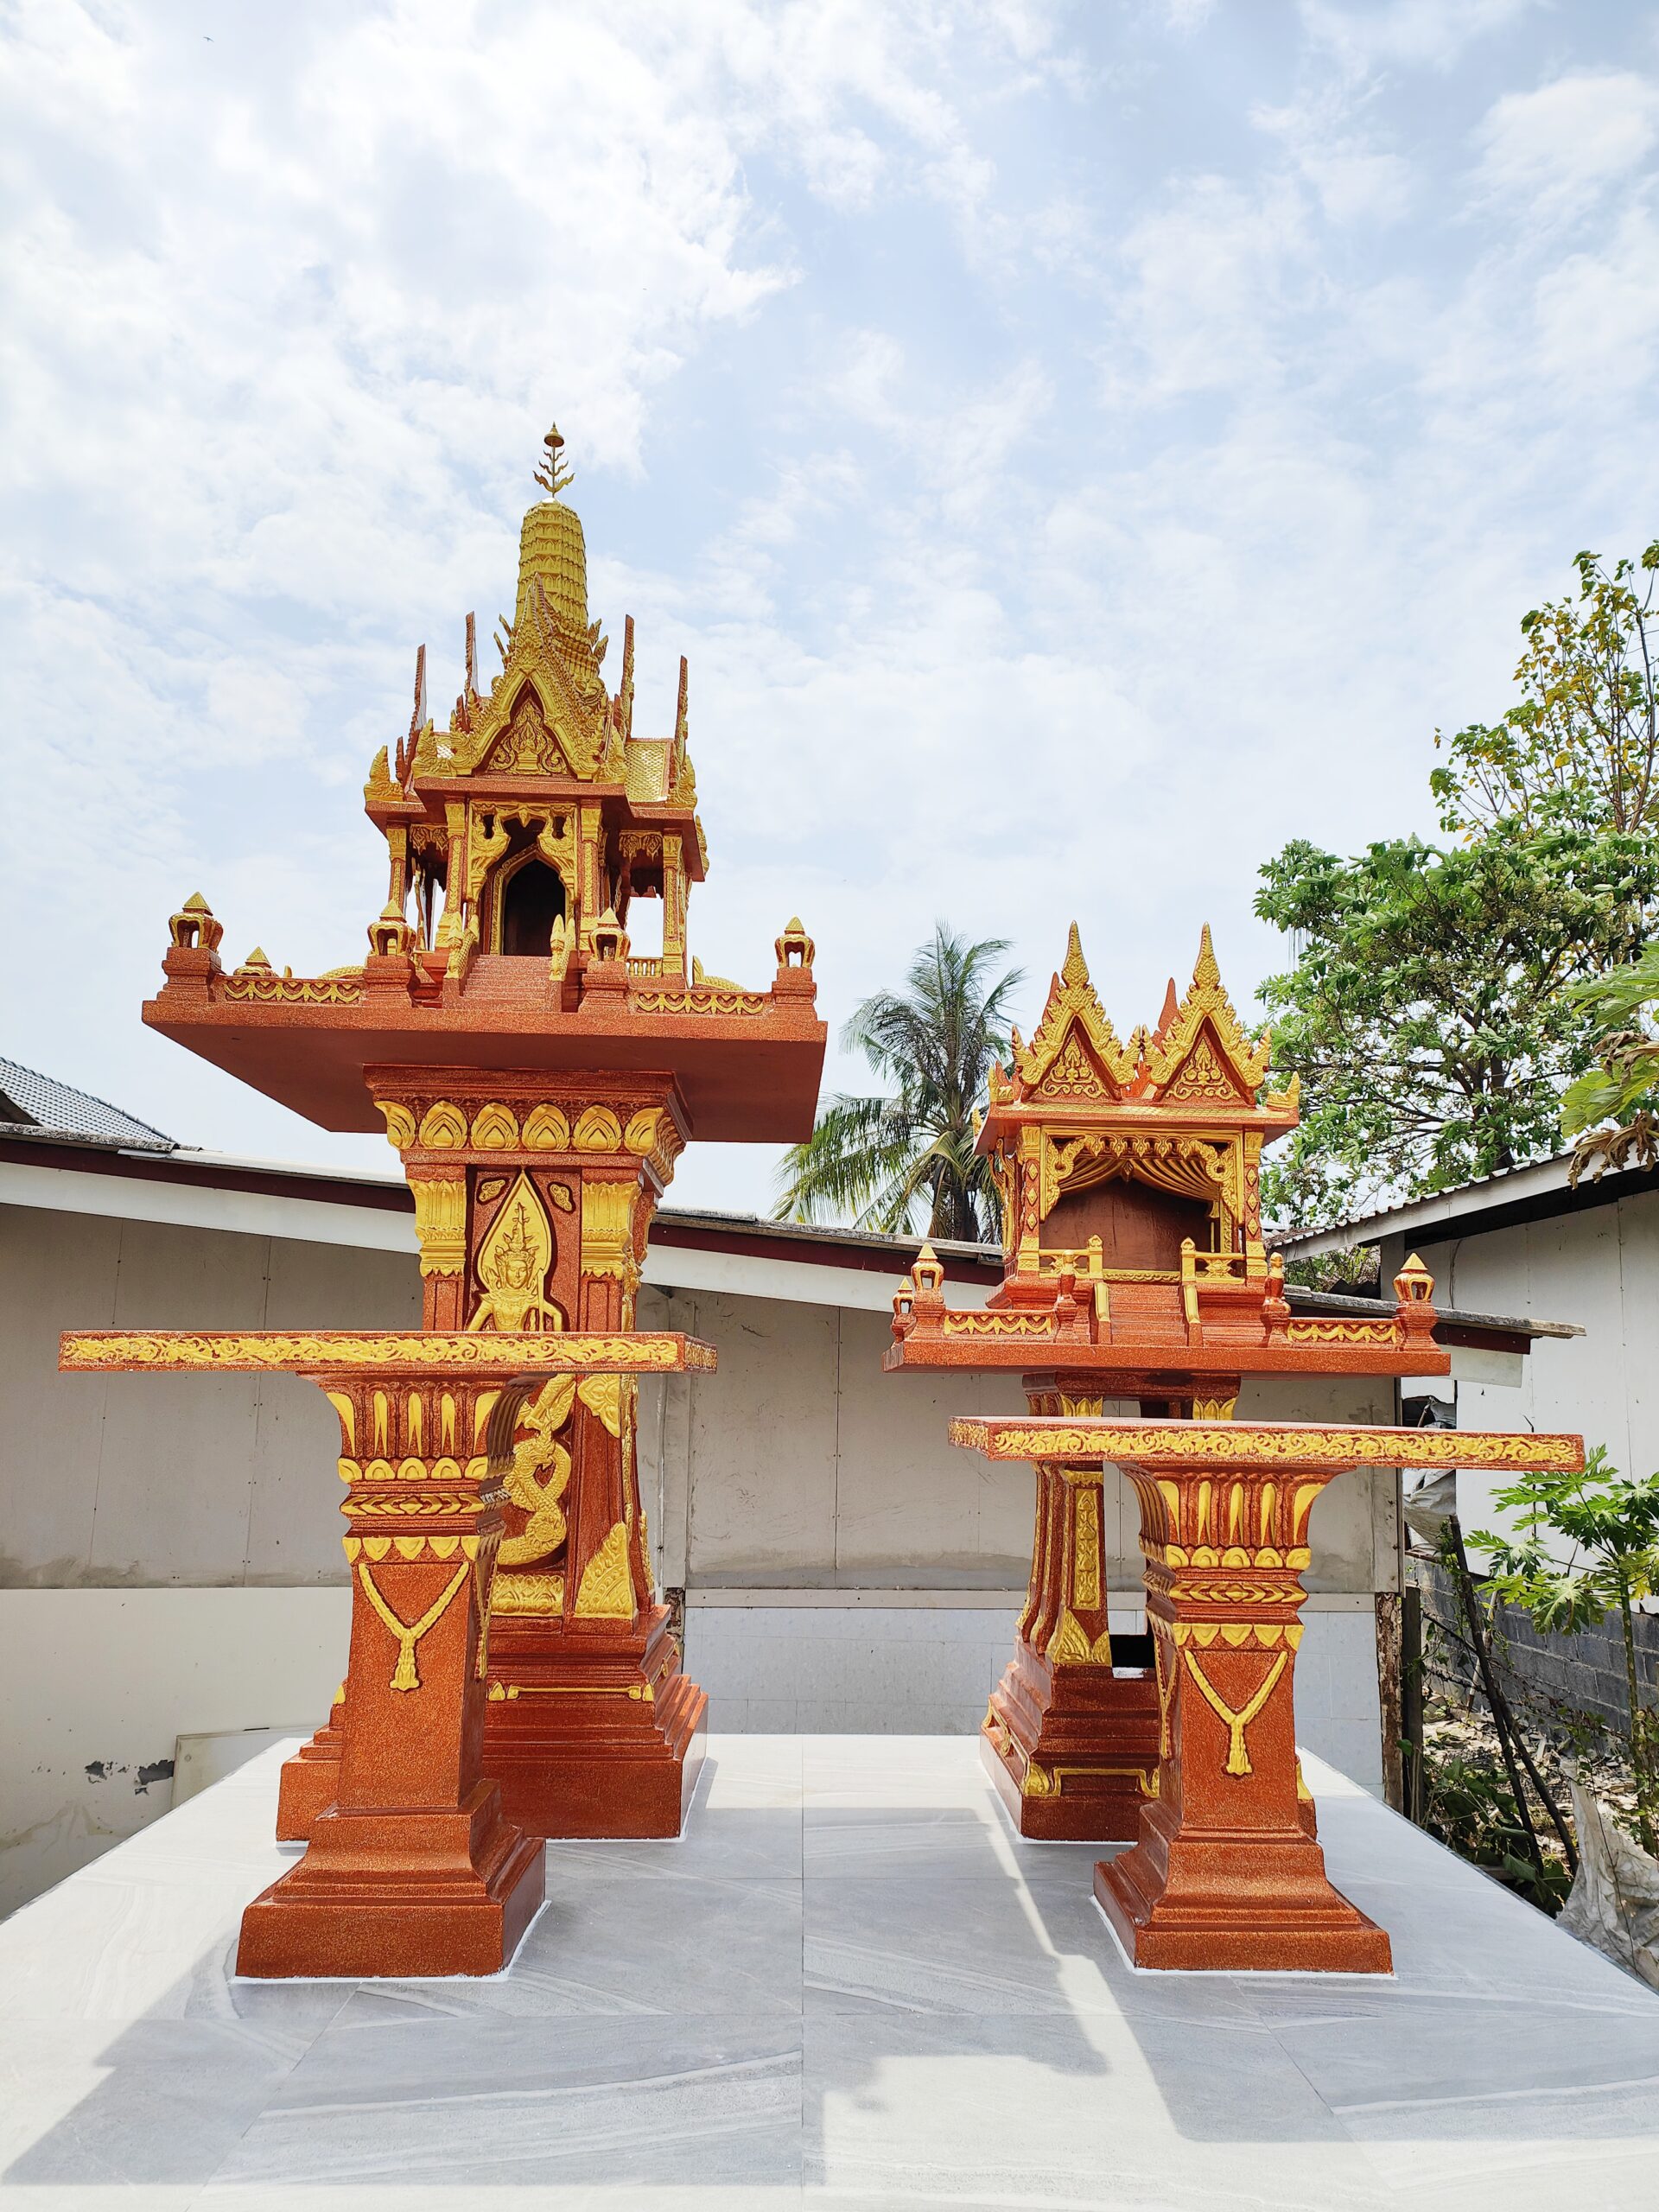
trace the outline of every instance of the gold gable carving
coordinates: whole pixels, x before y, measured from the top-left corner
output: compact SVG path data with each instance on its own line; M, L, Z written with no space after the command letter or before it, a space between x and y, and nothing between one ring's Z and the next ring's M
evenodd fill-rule
M1164 1096L1174 1101L1213 1099L1236 1102L1243 1096L1239 1085L1218 1058L1207 1029L1201 1033L1193 1048L1173 1079L1164 1088Z
M1064 1097L1113 1097L1125 1090L1135 1072L1134 1058L1119 1041L1092 986L1076 925L1070 928L1067 953L1059 976L1053 980L1042 1018L1028 1045L1014 1032L1012 1054L1014 1070L1028 1096L1041 1090L1045 1096ZM1066 1087L1084 1084L1092 1077L1096 1089Z
M1268 1068L1271 1037L1266 1031L1253 1041L1243 1027L1220 979L1208 925L1205 925L1191 987L1163 1034L1149 1041L1146 1062L1147 1079L1154 1089L1176 1097L1215 1097L1240 1094L1246 1101L1255 1101ZM1205 1061L1193 1065L1201 1039L1209 1047ZM1174 1086L1185 1076L1193 1085L1213 1086L1178 1090Z

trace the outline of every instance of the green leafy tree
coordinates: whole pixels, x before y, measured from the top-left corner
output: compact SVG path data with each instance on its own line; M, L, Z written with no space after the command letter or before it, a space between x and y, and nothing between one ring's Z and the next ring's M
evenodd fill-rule
M1659 651L1659 540L1634 560L1620 559L1609 573L1599 556L1586 551L1575 556L1580 593L1529 611L1521 621L1524 648L1514 675L1522 696L1496 725L1472 725L1444 741L1448 759L1430 778L1445 830L1472 838L1497 830L1529 831L1553 828L1635 832L1659 828L1659 692L1656 691L1655 656Z
M1651 1166L1659 1162L1659 944L1649 944L1636 960L1581 988L1576 998L1589 1017L1597 1065L1569 1085L1562 1103L1563 1134L1578 1140L1569 1167L1569 1181L1574 1185L1587 1169L1596 1179L1609 1167Z
M1618 1613L1623 1634L1627 1694L1626 1739L1637 1802L1637 1829L1644 1850L1654 1853L1659 1815L1659 1776L1656 1762L1656 1714L1643 1695L1634 1627L1635 1606L1659 1584L1659 1472L1639 1480L1623 1477L1598 1446L1580 1474L1535 1473L1494 1494L1494 1503L1517 1516L1518 1538L1478 1531L1470 1541L1491 1553L1490 1596L1521 1606L1547 1634L1571 1635Z
M840 1219L892 1234L913 1229L921 1217L930 1236L988 1242L1001 1233L987 1163L975 1154L975 1115L983 1106L989 1069L1009 1052L1008 1003L1024 978L1018 969L993 973L1009 944L1000 938L971 943L941 925L912 957L902 993L876 992L857 1008L842 1033L843 1049L861 1052L876 1076L893 1086L883 1096L835 1096L822 1111L812 1136L787 1154L780 1176L779 1216L809 1221Z
M1648 837L1560 829L1525 835L1500 831L1445 852L1413 837L1376 843L1350 861L1297 841L1264 867L1255 909L1299 944L1295 967L1266 980L1259 995L1274 1024L1275 1067L1301 1078L1302 1122L1264 1176L1264 1197L1278 1218L1325 1222L1481 1177L1555 1148L1562 1088L1591 1063L1589 1020L1569 990L1627 957L1639 940L1643 909L1659 889L1659 848Z

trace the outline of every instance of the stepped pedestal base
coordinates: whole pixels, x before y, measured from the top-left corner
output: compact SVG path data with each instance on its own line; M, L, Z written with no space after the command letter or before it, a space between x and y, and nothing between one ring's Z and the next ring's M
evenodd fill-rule
M981 1757L1020 1834L1039 1840L1129 1841L1137 1834L1141 1808L1147 1802L1158 1764L1159 1700L1151 1673L1114 1673L1109 1666L1050 1661L1021 1639L998 1688L992 1695L980 1733Z
M1272 1836L1245 1830L1229 1840L1211 1832L1201 1841L1183 1841L1166 1808L1154 1804L1143 1815L1141 1841L1135 1849L1095 1868L1095 1893L1127 1955L1136 1967L1158 1969L1389 1973L1391 1958L1389 1936L1329 1884L1320 1847L1300 1829Z
M682 1673L666 1606L658 1605L634 1625L575 1630L527 1617L508 1617L492 1624L490 1686L483 1755L486 1771L499 1783L506 1817L530 1834L551 1838L666 1838L680 1834L702 1765L707 1695Z
M316 1820L336 1802L343 1729L339 1724L342 1707L337 1704L328 1723L281 1767L276 1836L278 1842L308 1841Z
M260 1977L484 1975L499 1972L512 1955L543 1897L543 1844L504 1821L495 1786L481 1781L462 1808L429 1814L324 1811L315 1821L305 1857L246 1909L236 1961L238 1974Z

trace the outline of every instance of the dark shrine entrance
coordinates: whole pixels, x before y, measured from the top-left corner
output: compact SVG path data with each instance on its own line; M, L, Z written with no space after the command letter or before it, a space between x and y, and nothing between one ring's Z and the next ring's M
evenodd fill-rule
M518 868L504 886L500 940L501 950L505 956L549 957L552 922L566 914L565 888L557 873L538 859L531 858Z

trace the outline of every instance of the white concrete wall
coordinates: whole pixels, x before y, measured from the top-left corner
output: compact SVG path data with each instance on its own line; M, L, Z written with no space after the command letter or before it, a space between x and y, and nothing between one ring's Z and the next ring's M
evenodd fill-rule
M1579 1325L1587 1332L1582 1338L1536 1340L1514 1387L1461 1377L1457 1387L1459 1427L1577 1432L1591 1445L1603 1444L1621 1471L1642 1477L1659 1467L1659 1363L1653 1351L1659 1316L1659 1193L1644 1193L1555 1218L1471 1235L1417 1248L1436 1279L1436 1301L1469 1312L1528 1315ZM1465 1471L1459 1478L1459 1510L1467 1529L1498 1522L1503 1518L1491 1504L1493 1482ZM1385 1274L1404 1256L1402 1241L1386 1240L1381 1253Z
M85 1186L114 1179L70 1173L73 1206L51 1205L53 1171L35 1171L23 1205L0 1201L0 1910L60 1878L168 1806L167 1766L179 1736L318 1723L344 1667L347 1619L334 1415L313 1387L293 1377L59 1376L57 1335L74 1326L410 1325L419 1316L413 1255L365 1237L331 1244L296 1200L270 1203L294 1236L270 1235L228 1194L226 1230L212 1226L213 1192L190 1190L188 1220L156 1219L161 1199L99 1216ZM641 1325L686 1327L716 1344L720 1371L645 1386L640 1404L641 1473L660 1582L688 1592L690 1665L712 1691L716 1726L925 1730L975 1726L1007 1655L1029 1564L1032 1472L951 1450L945 1439L950 1413L1021 1409L1016 1378L883 1376L888 1323L865 1274L811 1267L817 1294L847 1274L845 1306L711 1287L710 1255L662 1251L652 1269L695 1276L641 1294ZM1315 1508L1310 1585L1329 1603L1362 1609L1338 1630L1321 1612L1304 1644L1299 1703L1310 1744L1365 1780L1373 1774L1377 1732L1370 1592L1395 1586L1391 1478L1344 1477ZM1239 1410L1269 1418L1388 1419L1388 1389L1320 1382L1251 1387ZM1132 1499L1115 1481L1106 1491L1113 1582L1132 1610L1140 1575Z
M174 1588L0 1590L0 1915L15 1908L171 1808L172 1764L180 1734L265 1726L315 1728L327 1712L343 1670L351 1605L347 1588Z
M739 1732L973 1733L983 1717L988 1696L1008 1662L1022 1593L950 1593L932 1605L870 1602L911 1593L721 1593L689 1596L686 1619L686 1667L709 1694L709 1728ZM1295 1675L1299 1742L1375 1792L1382 1783L1374 1601L1365 1595L1334 1593L1309 1599ZM1111 1608L1114 1627L1143 1628L1145 1609L1127 1604Z

